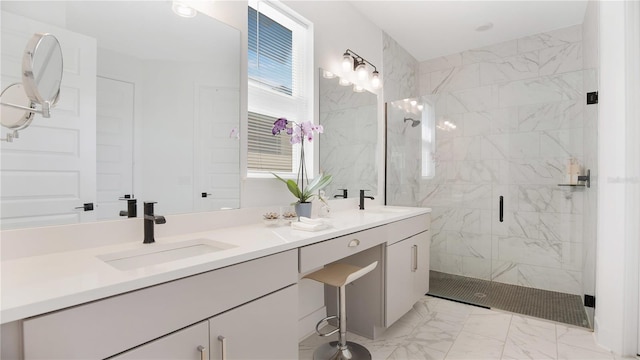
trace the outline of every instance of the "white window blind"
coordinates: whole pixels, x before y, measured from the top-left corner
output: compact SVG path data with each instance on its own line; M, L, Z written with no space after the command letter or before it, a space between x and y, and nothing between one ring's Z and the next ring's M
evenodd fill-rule
M248 161L252 166L253 170L262 171L292 172L292 147L287 136L273 136L271 132L273 125L277 118L252 112L249 112L248 143Z
M248 34L248 75L249 79L248 94L249 123L248 136L248 173L271 171L282 173L297 173L299 146L289 144L289 137L283 134L275 136L271 134L272 123L278 118L283 117L298 123L312 119L311 109L312 59L312 34L308 22L278 2L250 0L248 10L249 29ZM313 148L305 146L307 167L312 169ZM289 147L288 151L284 151L282 147Z

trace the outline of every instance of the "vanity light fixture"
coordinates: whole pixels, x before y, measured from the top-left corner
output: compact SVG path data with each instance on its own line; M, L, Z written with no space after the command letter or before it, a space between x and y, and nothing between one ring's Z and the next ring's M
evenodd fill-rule
M347 49L343 55L342 67L345 73L351 71L355 71L358 79L361 80L365 80L369 78L369 74L367 68L367 64L373 68L371 75L371 84L374 89L380 88L381 84L380 77L379 73L374 65L370 62L362 57L351 50Z
M193 8L184 4L184 3L177 1L173 1L172 4L172 8L173 12L179 16L187 18L191 18L196 16L197 15L197 11Z

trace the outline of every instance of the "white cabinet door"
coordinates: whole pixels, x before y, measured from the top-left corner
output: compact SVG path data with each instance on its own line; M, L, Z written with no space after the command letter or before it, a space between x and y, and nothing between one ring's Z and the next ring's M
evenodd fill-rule
M208 321L204 321L184 329L163 337L114 357L111 359L118 360L151 360L162 359L199 360L208 359L208 340L209 330Z
M385 325L388 327L409 311L420 298L428 292L429 282L429 232L426 231L394 244L387 247L385 304L386 310Z
M210 360L224 360L277 359L281 360L292 359L297 359L298 355L297 331L298 301L297 285L293 285L284 289L234 309L210 319Z
M414 244L413 243L416 258L415 265L415 270L413 273L413 295L412 297L413 301L412 305L425 295L429 290L429 264L430 254L429 250L430 246L430 231L425 231L412 237Z

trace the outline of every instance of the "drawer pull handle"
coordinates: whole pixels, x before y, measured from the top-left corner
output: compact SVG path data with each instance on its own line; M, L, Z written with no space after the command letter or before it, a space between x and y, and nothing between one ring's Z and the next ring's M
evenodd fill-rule
M206 348L203 346L201 345L197 347L197 349L200 353L200 356L201 360L205 360L207 359L206 352Z
M221 360L226 360L226 352L227 354L226 347L226 339L224 336L220 335L219 337L218 335L218 339L221 343Z
M413 245L412 250L412 264L413 262L412 268L412 272L416 272L418 268L418 247L417 245Z
M352 240L348 243L348 247L356 247L360 244L360 240L358 239L354 239Z

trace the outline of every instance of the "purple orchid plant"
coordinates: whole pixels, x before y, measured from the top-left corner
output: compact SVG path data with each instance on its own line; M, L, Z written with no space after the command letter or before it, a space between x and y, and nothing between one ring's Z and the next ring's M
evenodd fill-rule
M284 179L273 172L275 177L285 183L290 192L298 199L298 203L307 203L313 197L315 192L320 190L329 184L332 179L331 175L321 175L310 183L308 179L305 165L304 142L306 140L310 142L314 139L314 133L323 133L323 129L322 125L316 125L309 121L298 123L290 121L285 118L279 118L274 123L272 130L273 136L278 135L283 132L290 136L290 142L292 145L297 144L301 144L300 157L300 165L298 169L297 181L290 179ZM305 189L304 183L306 179L308 185Z

